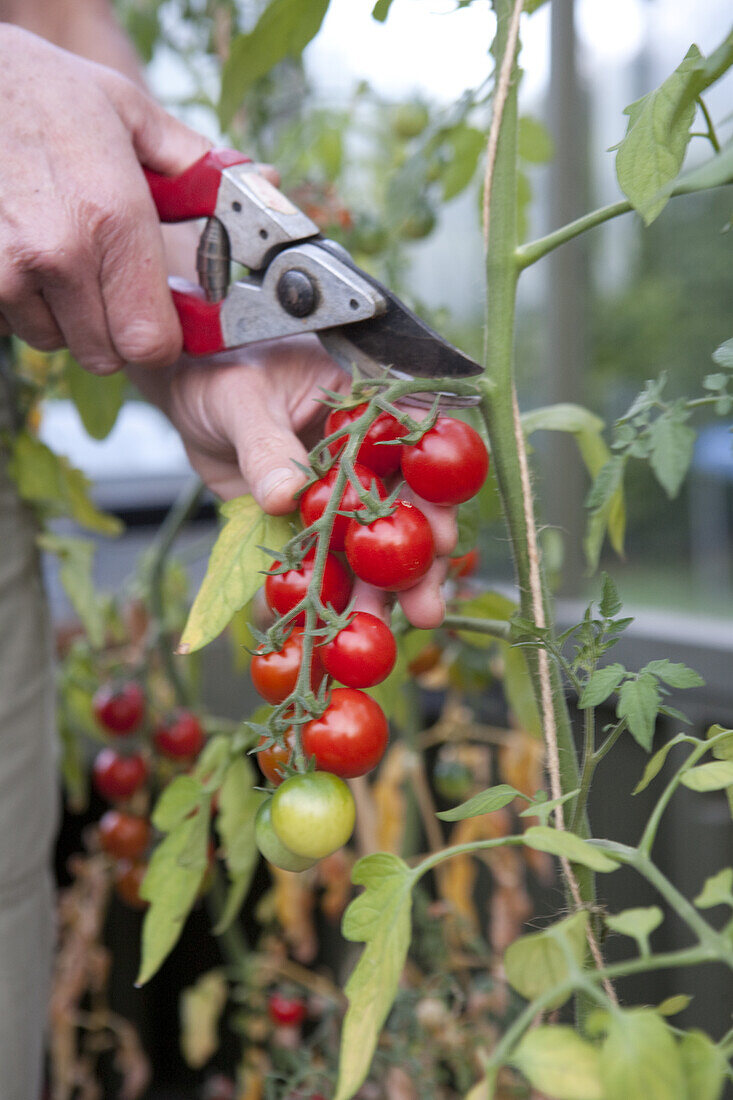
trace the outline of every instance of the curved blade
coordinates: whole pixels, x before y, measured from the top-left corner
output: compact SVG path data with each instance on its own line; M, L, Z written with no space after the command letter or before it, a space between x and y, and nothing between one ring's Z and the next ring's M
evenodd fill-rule
M388 369L393 376L444 379L473 377L483 372L481 366L446 341L403 304L388 288L356 266L347 252L334 242L323 240L314 243L355 270L378 290L387 304L383 312L371 318L317 333L325 348L346 370L355 364L366 377L378 377ZM445 394L456 404L475 404L475 398L458 398ZM413 395L416 402L431 404L430 395Z

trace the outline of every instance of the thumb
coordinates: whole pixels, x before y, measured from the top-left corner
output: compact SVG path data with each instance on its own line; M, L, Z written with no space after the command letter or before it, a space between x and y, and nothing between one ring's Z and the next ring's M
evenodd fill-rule
M131 81L117 74L111 74L106 81L105 89L123 123L129 132L135 152L140 163L153 170L171 176L178 175L207 152L212 146L212 142L176 119Z

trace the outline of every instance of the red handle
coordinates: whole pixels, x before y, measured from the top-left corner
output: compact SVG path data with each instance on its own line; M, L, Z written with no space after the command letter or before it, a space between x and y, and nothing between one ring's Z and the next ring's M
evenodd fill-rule
M201 289L184 279L170 278L169 283L173 300L182 325L184 350L190 355L197 356L215 353L224 350L225 346L221 323L221 314L222 302L208 302Z
M237 164L250 163L250 158L234 150L226 149L213 149L207 153L177 177L165 176L144 167L144 172L161 221L166 222L176 222L214 215L222 170Z

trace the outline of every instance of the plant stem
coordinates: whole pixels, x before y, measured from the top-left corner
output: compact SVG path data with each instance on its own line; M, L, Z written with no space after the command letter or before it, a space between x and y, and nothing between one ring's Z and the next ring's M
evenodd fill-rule
M696 101L704 117L707 128L707 132L704 136L709 140L716 154L720 152L721 148L712 119L709 113L708 109L701 96L697 96Z
M504 641L509 641L511 633L511 627L507 621L475 618L467 616L455 615L446 615L441 625L444 629L459 630L488 635Z
M685 762L673 775L656 804L648 821L638 847L640 851L645 857L649 857L664 812L685 773L719 740L728 735L724 733L695 746Z
M570 831L577 832L580 822L586 814L587 802L596 765L595 754L595 707L587 707L584 711L584 741L583 758L579 793L576 800L573 815L570 826Z
M165 567L172 547L182 527L199 506L205 487L199 479L194 479L182 491L160 526L150 552L150 573L149 588L152 617L153 635L167 674L173 686L178 701L184 705L190 703L188 687L182 678L176 664L170 637L164 627L165 619L163 585Z

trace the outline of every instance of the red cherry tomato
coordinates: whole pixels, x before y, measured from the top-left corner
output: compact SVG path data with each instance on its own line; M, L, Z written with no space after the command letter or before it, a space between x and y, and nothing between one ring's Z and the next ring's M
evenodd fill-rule
M424 514L415 506L403 501L397 501L392 514L362 527L355 519L350 521L346 539L346 552L347 560L358 577L378 588L394 591L399 591L412 587L428 570L434 558L434 544L431 528Z
M302 998L275 992L268 997L268 1013L273 1023L283 1026L295 1026L301 1024L306 1014L306 1005Z
M302 662L303 642L303 631L296 628L285 641L281 649L270 653L255 655L252 659L250 668L253 684L260 695L274 706L283 702L295 689ZM310 686L315 690L324 676L318 649L314 648L312 654Z
M205 739L203 729L197 717L189 711L181 709L170 715L167 720L156 727L153 737L154 742L159 751L165 756L172 758L187 758L197 756L202 749Z
M403 476L412 489L425 500L442 505L455 505L467 501L479 491L487 476L489 465L489 456L480 435L472 428L461 421L447 417L438 417L434 426L416 444L402 446L401 464Z
M383 681L393 669L397 653L395 640L389 627L377 617L365 612L356 612L349 623L329 642L322 645L318 650L325 669L334 679L351 688L362 688L372 686Z
M149 822L145 819L115 810L109 810L101 818L99 824L99 835L102 848L109 854L117 859L138 860L145 852L150 842L151 830Z
M382 478L397 472L400 465L400 447L387 441L401 439L407 431L390 413L382 412L376 419L368 430L365 438L357 453L357 461L376 473ZM353 409L334 409L328 416L325 427L325 434L329 435L341 428L347 428L364 413L368 405L362 404ZM347 437L329 443L329 449L334 456L344 447Z
M121 860L115 868L114 877L115 890L118 896L130 909L143 910L149 907L149 902L141 897L140 892L141 883L147 871L148 866L146 862L132 862L128 860Z
M278 786L283 782L285 775L281 768L290 762L294 746L295 734L292 727L285 733L285 745L273 744L267 748L260 748L257 753L257 761L263 774L274 786ZM262 736L259 743L261 745L268 739Z
M322 478L307 489L300 501L300 513L305 527L309 526L321 517L333 494L333 487L339 471L335 466ZM358 479L365 488L377 493L380 499L386 499L387 492L383 484L373 471L360 463L354 463L354 469ZM336 515L329 545L332 550L343 550L345 537L349 521L348 517ZM341 498L340 511L354 511L364 508L352 484L348 483Z
M456 579L469 577L474 574L479 564L479 552L476 547L464 554L451 558L449 566L448 577Z
M145 697L139 684L132 681L120 685L106 684L101 686L93 696L92 706L95 717L101 726L110 733L120 736L130 734L140 726L145 712Z
M300 567L291 569L281 574L269 572L265 581L265 596L271 609L281 615L285 615L301 601L306 594L313 572L315 552L312 548L306 555ZM324 605L331 605L338 614L346 609L351 593L351 578L339 559L329 553L326 560L320 596ZM294 620L296 625L303 625L305 621L305 612L301 612ZM270 568L277 568L281 563L277 562Z
M346 778L354 778L370 771L379 763L387 745L389 734L387 720L380 706L366 693L349 687L333 689L329 706L320 717L312 720L303 727L302 734L303 749L307 758L315 757L317 770Z
M93 764L92 777L94 787L101 796L110 802L127 799L143 786L148 776L148 768L144 758L140 754L122 755L112 748L104 748L97 755Z

